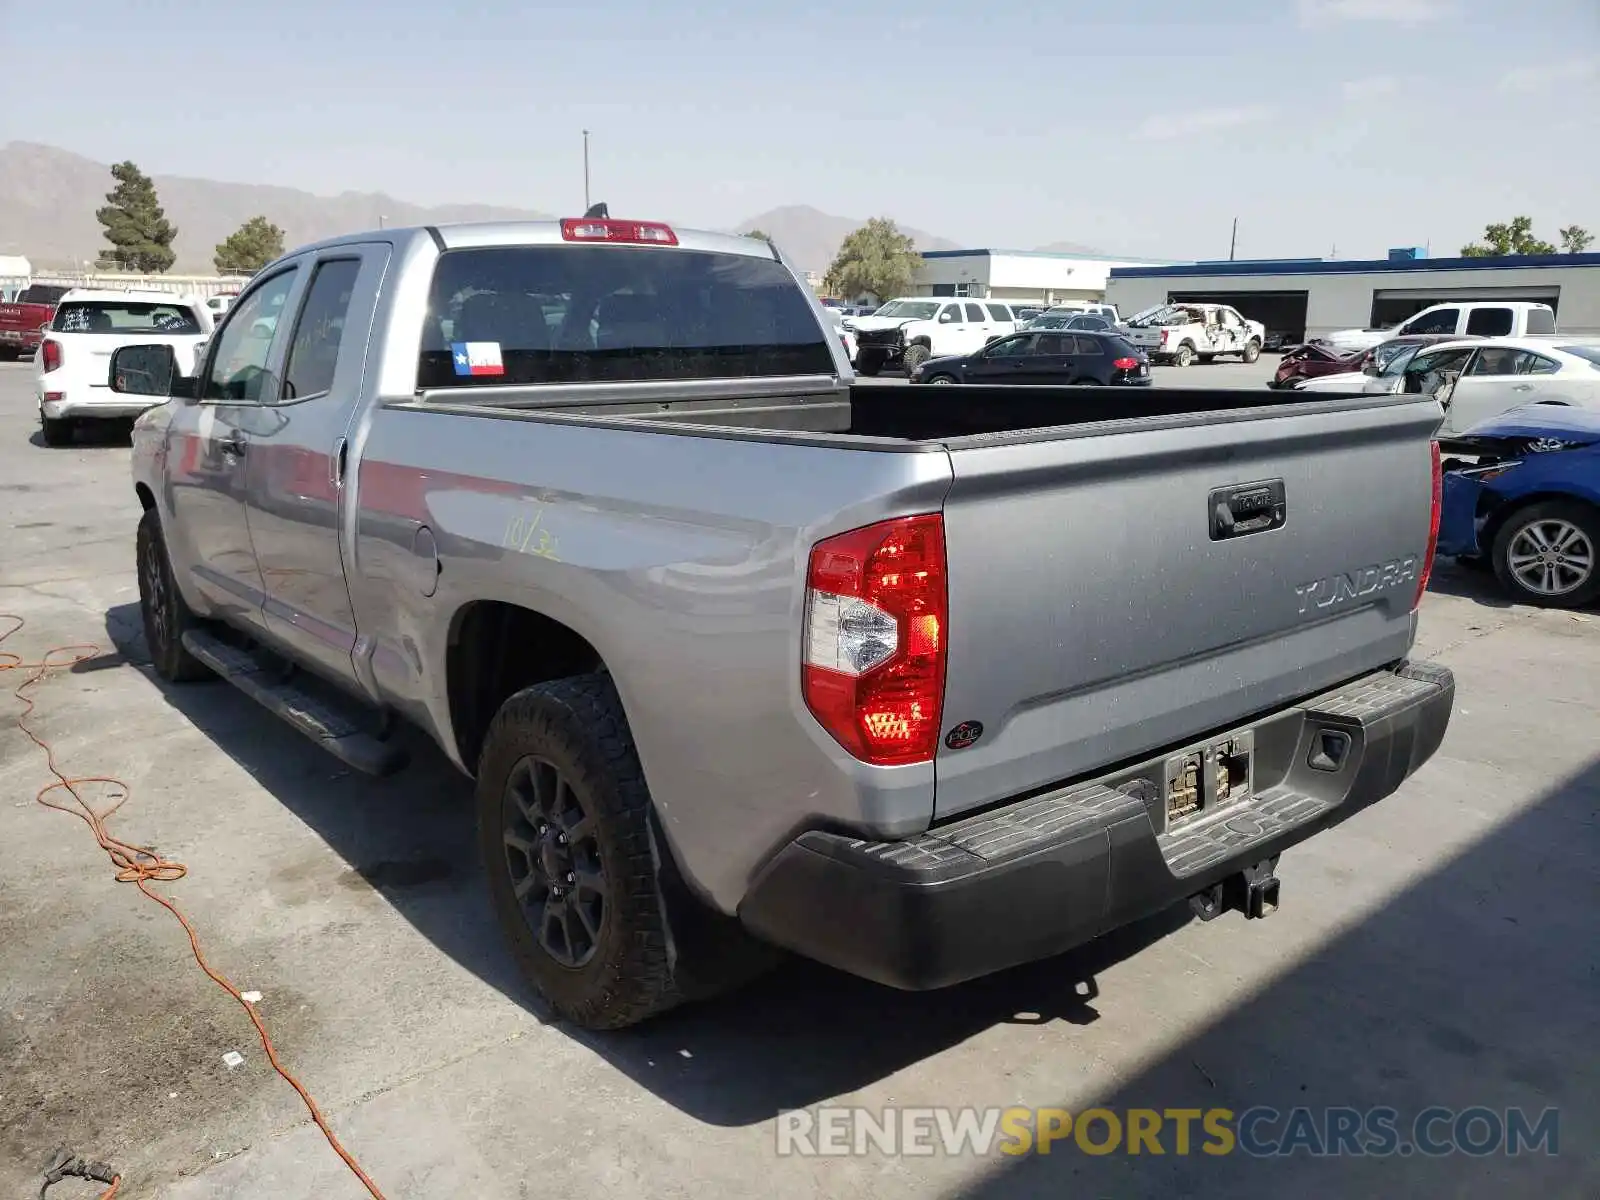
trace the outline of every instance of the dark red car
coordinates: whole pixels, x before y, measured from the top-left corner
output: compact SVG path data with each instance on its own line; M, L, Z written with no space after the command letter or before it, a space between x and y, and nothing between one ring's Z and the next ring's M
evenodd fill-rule
M1447 334L1413 334L1393 338L1367 350L1341 352L1333 347L1315 342L1293 347L1285 352L1269 387L1280 389L1294 389L1305 379L1346 372L1361 372L1375 360L1380 370L1397 353L1408 347L1459 339L1470 335Z

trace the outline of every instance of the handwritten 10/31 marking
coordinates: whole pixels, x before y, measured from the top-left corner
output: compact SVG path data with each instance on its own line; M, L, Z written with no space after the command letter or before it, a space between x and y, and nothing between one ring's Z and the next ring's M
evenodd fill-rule
M544 510L540 507L530 516L516 514L508 519L502 542L503 547L522 553L559 561L557 539L542 525Z

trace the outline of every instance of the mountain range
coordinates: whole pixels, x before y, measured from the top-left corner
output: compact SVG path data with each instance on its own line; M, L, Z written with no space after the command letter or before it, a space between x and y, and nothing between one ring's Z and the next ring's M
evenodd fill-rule
M331 197L286 187L155 174L153 179L167 217L177 228L175 273L211 273L213 248L252 216L262 215L282 229L289 247L347 232L377 227L493 220L548 219L550 214L529 209L473 204L422 206L380 193L345 192ZM15 141L0 147L0 255L26 255L35 267L62 269L92 261L105 244L95 213L114 184L107 165L54 146ZM753 216L734 227L738 233L759 229L774 239L797 266L808 271L825 272L844 237L865 221L833 215L805 205L784 206ZM921 251L961 248L949 239L902 226ZM1056 243L1041 250L1092 254L1096 251L1069 243Z

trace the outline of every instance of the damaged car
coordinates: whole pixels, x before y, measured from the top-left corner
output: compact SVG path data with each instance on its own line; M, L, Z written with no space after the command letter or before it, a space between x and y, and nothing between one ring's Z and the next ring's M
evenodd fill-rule
M1491 568L1506 592L1518 603L1565 609L1582 607L1600 599L1600 574L1595 567L1600 545L1600 412L1575 406L1535 403L1505 412L1477 424L1461 434L1441 438L1443 480L1438 552Z

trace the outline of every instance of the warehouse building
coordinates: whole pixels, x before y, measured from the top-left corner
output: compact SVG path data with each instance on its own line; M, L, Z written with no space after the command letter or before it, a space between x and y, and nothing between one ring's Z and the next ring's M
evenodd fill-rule
M1162 265L1156 260L1099 257L1055 252L994 249L922 251L922 263L915 275L914 294L933 296L967 296L1046 304L1069 300L1102 300L1105 296L1108 278L1113 268Z
M1225 303L1293 343L1351 328L1388 328L1432 304L1478 300L1531 300L1551 304L1562 333L1600 336L1600 253L1429 259L1421 249L1392 250L1387 260L1336 260L1310 259L1201 262L1190 264L1113 266L1106 287L1106 299L1126 315L1166 302Z

